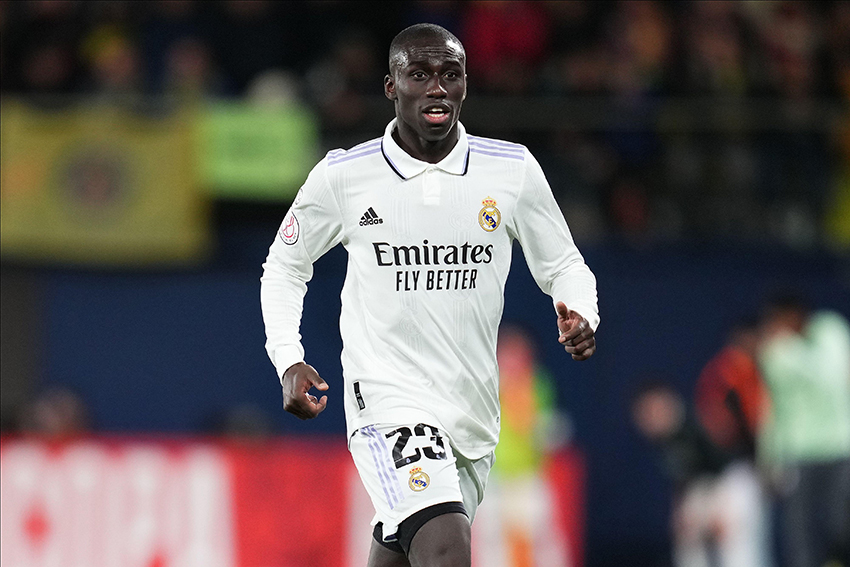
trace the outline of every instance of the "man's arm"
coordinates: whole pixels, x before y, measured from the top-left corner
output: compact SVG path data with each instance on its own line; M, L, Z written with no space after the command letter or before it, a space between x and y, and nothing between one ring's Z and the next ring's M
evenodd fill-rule
M263 270L261 281L261 303L267 338L266 348L272 362L275 366L283 389L284 409L302 419L316 417L324 408L327 402L326 395L319 400L308 392L312 386L324 391L329 387L312 367L304 363L304 352L299 331L306 285L313 275L313 263L328 250L341 241L343 234L342 216L326 176L327 165L324 160L313 169L285 218L270 248Z
M526 152L526 171L517 201L517 208L511 228L514 236L520 241L529 267L539 287L552 298L555 304L559 334L559 341L574 360L586 360L596 352L595 331L599 323L595 277L585 263L573 240L562 213L539 165L530 152Z

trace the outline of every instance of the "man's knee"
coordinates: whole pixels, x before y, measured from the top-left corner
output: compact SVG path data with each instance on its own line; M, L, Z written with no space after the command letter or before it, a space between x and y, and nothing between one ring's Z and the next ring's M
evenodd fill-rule
M463 513L449 513L432 518L419 529L412 539L408 555L412 567L469 567L471 563L471 531L468 519Z

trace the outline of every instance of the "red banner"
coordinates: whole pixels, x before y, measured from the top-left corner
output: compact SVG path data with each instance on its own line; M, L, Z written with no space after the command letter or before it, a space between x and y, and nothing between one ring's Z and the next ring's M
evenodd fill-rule
M372 508L343 443L323 438L285 438L259 442L185 439L160 440L93 438L59 444L8 438L0 441L0 563L5 567L349 567L365 565L370 543ZM583 510L583 463L574 452L558 455L542 478L525 479L526 493L522 487L494 477L473 527L474 565L514 566L510 520L524 517L521 508L529 508L529 519L520 525L532 542L548 542L537 550L533 564L570 567L581 565Z

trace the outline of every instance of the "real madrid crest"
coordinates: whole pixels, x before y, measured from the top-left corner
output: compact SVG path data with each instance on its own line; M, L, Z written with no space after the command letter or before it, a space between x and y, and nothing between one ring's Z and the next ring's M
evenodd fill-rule
M496 206L497 204L495 200L490 197L488 197L482 201L483 207L480 211L478 219L479 223L484 230L488 232L491 232L497 229L501 222L501 214L499 210Z
M430 478L420 467L416 467L410 470L409 486L413 491L418 492L425 490L430 484Z

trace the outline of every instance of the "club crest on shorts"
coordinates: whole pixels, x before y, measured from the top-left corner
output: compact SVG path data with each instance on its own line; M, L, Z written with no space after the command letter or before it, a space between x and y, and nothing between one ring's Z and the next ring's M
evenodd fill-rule
M410 470L409 486L413 491L418 492L425 490L430 484L430 478L420 467L416 467Z
M286 245L294 245L298 240L300 232L300 226L298 221L294 214L290 211L284 219L279 230L279 235Z
M478 220L481 227L487 232L491 232L497 229L501 221L501 214L498 208L496 207L497 203L493 198L488 197L482 201L483 207L479 213Z

